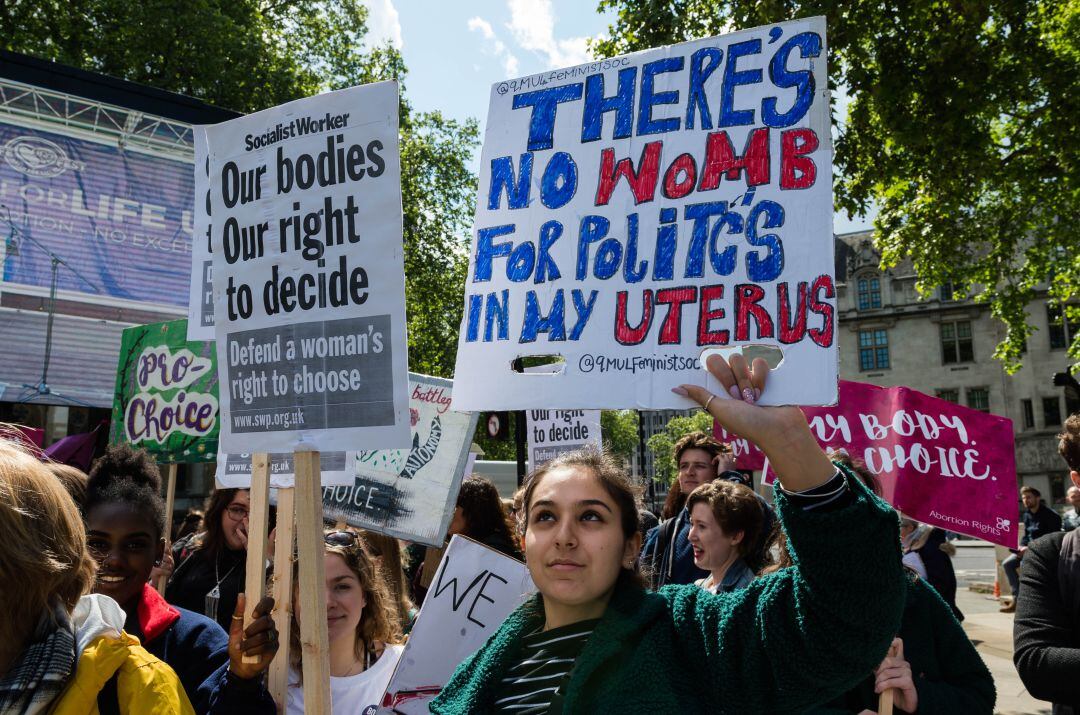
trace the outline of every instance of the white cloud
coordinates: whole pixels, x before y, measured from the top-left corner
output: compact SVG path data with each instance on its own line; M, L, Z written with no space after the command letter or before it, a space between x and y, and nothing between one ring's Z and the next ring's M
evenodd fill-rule
M485 52L492 55L501 60L505 73L509 76L516 76L519 66L518 59L509 51L504 42L497 37L491 24L479 16L469 19L467 25L469 30L479 32L485 41Z
M403 47L402 31L398 12L393 4L393 0L363 0L369 12L367 21L368 33L364 43L371 46L383 44L389 40L395 48L399 49Z
M555 68L582 64L590 60L587 48L588 37L573 37L562 39L555 39L554 28L555 21L550 0L508 0L508 7L512 18L507 25L521 49L535 52L544 57L549 68Z

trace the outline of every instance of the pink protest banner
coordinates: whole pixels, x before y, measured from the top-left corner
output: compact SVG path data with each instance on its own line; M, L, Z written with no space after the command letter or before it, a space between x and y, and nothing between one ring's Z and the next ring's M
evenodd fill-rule
M854 458L861 459L880 481L884 498L906 515L923 522L1016 549L1018 538L1017 516L1018 504L1013 426L1009 419L960 406L905 387L883 388L858 382L840 381L837 406L802 408L821 446L828 448L844 448ZM739 469L766 469L765 482L772 483L774 476L767 472L764 456L753 444L714 425L714 434L734 447Z

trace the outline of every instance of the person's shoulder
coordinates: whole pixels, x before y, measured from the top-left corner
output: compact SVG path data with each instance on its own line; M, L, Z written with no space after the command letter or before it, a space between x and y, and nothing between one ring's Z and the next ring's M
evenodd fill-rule
M1063 541L1065 537L1069 532L1057 531L1042 536L1031 541L1028 547L1028 552L1043 557L1051 557L1056 559L1062 547Z
M198 642L214 649L221 647L227 648L228 642L228 635L218 622L202 614L179 607L172 606L180 613L180 617L172 627L175 637L184 641Z

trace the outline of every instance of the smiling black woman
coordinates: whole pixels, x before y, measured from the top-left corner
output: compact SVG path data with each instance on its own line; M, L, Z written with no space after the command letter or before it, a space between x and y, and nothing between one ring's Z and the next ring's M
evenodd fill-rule
M175 669L197 713L271 714L277 711L260 679L278 646L277 634L269 614L273 601L267 598L255 607L255 620L243 631L244 598L238 599L228 635L213 619L169 604L148 583L152 568L162 560L165 546L164 538L165 506L161 497L159 469L147 453L124 445L114 445L94 465L89 476L84 512L87 526L87 547L99 566L94 590L115 600L126 613L125 632L137 637L147 650ZM244 654L263 656L255 663L244 663Z

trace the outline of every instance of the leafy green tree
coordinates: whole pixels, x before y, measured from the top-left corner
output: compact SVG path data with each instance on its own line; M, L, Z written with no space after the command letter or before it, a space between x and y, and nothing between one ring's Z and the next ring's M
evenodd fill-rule
M685 435L695 431L701 431L711 435L713 426L713 418L709 413L702 411L696 411L689 416L680 416L672 418L668 423L664 430L651 436L646 443L648 448L654 455L655 481L670 484L677 475L677 467L674 460L673 452L675 443Z
M627 464L631 462L639 444L638 426L639 422L638 413L634 410L606 410L601 413L601 425L604 447L613 455Z
M452 377L462 308L462 290L467 268L467 249L476 185L468 164L479 137L476 121L457 122L437 112L418 113L410 106L404 87L406 69L400 53L388 45L364 50L367 10L360 0L193 0L187 3L170 0L0 0L0 47L188 95L222 107L251 112L324 91L387 79L401 81L400 124L403 217L410 366L415 371Z
M1046 285L1052 299L1062 304L1080 298L1080 255L1076 228L1080 214L1080 154L1075 146L1080 127L1080 0L971 0L967 2L847 0L599 0L599 9L618 13L605 38L593 44L594 54L607 56L800 17L823 15L827 18L831 89L843 86L852 99L845 117L835 117L836 206L852 215L878 206L875 237L886 267L910 256L924 293L948 282L989 304L993 315L1006 323L1007 335L995 353L1011 371L1019 366L1024 339L1032 332L1026 305ZM1080 359L1080 334L1076 334L1069 354ZM1080 319L1080 305L1067 311Z

